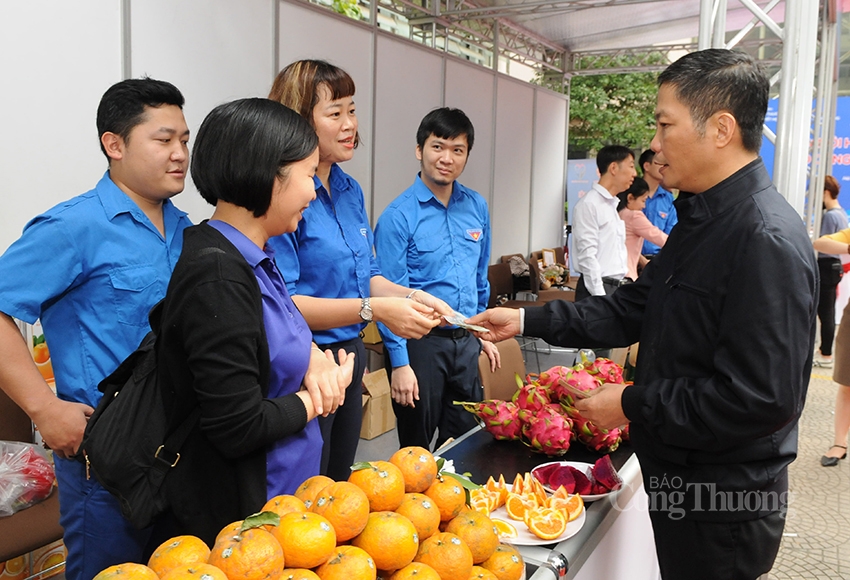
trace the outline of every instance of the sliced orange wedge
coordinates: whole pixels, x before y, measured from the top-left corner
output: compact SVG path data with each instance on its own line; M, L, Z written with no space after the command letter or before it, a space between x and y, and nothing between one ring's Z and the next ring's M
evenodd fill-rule
M524 485L522 476L518 472L513 482L511 491L514 493L519 494L523 493L524 489Z
M527 510L525 517L525 522L531 532L538 537L544 540L555 540L566 532L567 520L562 510L554 508L538 507L538 508Z
M505 539L516 538L518 535L517 529L513 525L506 521L496 518L492 518L493 523L498 535L500 539Z
M510 519L522 521L527 509L533 509L539 507L536 497L537 496L513 493L509 493L505 505L506 511Z
M470 490L470 506L473 510L478 511L486 515L489 515L493 508L492 497L491 492L483 487L478 489Z
M494 509L496 509L504 504L507 498L508 490L507 485L504 479L504 476L500 474L499 480L497 481L491 476L484 486L495 495L497 496L497 501Z
M556 497L560 498L567 499L572 495L568 493L566 489L563 485L562 485L558 487L558 489L553 493L552 497Z

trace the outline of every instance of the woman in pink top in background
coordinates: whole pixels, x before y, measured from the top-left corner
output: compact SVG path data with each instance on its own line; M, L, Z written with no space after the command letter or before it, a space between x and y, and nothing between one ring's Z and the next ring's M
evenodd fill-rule
M669 236L651 223L642 211L646 203L649 188L647 182L640 178L635 178L631 186L618 194L620 201L618 208L619 216L625 223L626 238L625 242L628 256L627 264L628 266L627 277L636 280L638 275L637 270L638 265L644 266L648 261L641 254L644 238L659 246L663 246Z

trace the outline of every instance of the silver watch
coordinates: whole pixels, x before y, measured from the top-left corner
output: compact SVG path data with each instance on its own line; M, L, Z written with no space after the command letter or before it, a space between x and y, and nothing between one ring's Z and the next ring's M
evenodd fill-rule
M370 298L366 297L367 298L361 298L361 308L359 312L359 315L364 322L371 322L373 319L373 312L370 303Z

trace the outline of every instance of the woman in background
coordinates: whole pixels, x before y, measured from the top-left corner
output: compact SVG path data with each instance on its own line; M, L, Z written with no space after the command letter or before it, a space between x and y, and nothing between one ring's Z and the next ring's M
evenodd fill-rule
M843 275L843 267L838 255L823 252L819 252L817 260L820 277L820 289L817 314L821 324L819 350L815 352L814 365L826 368L832 368L833 364L832 348L835 335L835 304L837 287ZM823 207L822 221L820 231L821 237L836 233L848 227L848 219L846 211L841 207L838 201L840 187L834 177L827 175L824 182Z
M834 420L833 444L821 458L821 464L826 467L838 465L839 461L847 457L847 437L850 430L850 302L844 310L835 340L835 349L833 375L833 379L838 385L838 391L836 397ZM815 250L822 253L831 254L836 256L850 254L850 228L832 234L820 237L813 244Z
M292 494L300 483L319 472L322 442L316 416L332 413L341 403L354 366L353 356L339 353L341 365L313 345L310 330L289 295L266 244L271 237L295 230L302 214L314 196L313 177L318 160L317 137L302 117L278 103L255 97L218 106L206 117L198 132L191 163L192 177L202 197L216 208L210 221L186 229L183 248L164 299L157 349L163 391L173 392L171 424L176 426L197 407L201 416L181 449L181 457L165 481L176 534L196 534L210 546L223 526L259 511L268 499L279 494Z
M316 199L304 212L303 219L295 232L269 240L276 253L276 260L294 300L313 332L313 337L320 347L356 354L354 370L345 403L334 414L319 419L324 443L321 472L335 480L347 480L354 460L362 420L361 383L366 364L365 349L359 333L371 319L385 323L394 333L406 338L420 338L440 323L440 316L450 316L453 312L444 302L422 291L414 291L391 282L381 275L373 254L373 233L366 214L363 192L357 181L343 171L338 164L350 160L359 142L358 127L354 101L355 84L345 71L324 61L302 60L291 63L279 73L268 96L300 113L315 130L319 138L319 162L314 180Z
M662 248L669 236L651 223L643 213L649 190L648 184L642 178L636 177L628 189L618 194L619 201L618 210L621 219L625 222L627 258L628 271L626 277L636 280L638 276L638 266L644 267L648 261L641 253L644 239L646 239Z

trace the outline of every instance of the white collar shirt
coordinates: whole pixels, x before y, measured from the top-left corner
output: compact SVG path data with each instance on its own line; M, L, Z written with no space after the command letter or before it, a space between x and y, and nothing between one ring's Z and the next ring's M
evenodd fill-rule
M578 201L574 210L572 228L574 260L579 272L583 274L585 286L592 295L605 295L602 277L623 278L627 271L627 252L625 244L625 226L617 211L619 199L596 181L590 190Z

